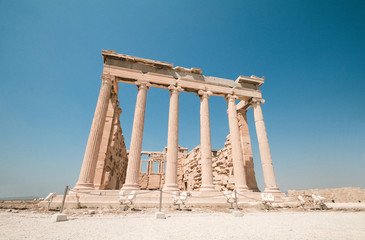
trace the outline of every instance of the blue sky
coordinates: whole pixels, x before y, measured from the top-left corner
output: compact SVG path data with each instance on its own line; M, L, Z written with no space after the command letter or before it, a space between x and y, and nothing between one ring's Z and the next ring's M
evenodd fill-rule
M172 63L176 66L201 68L204 75L235 79L240 75L266 76L265 84L261 87L264 100L263 111L278 184L281 190L355 186L365 188L365 14L365 3L361 1L296 1L113 1L0 1L0 197L25 196L33 195L43 196L52 191L62 192L65 185L74 186L78 177L101 83L102 65L101 49L112 50L120 53ZM143 150L160 151L166 146L169 99L169 91L153 88L148 91ZM199 100L194 94L182 93L180 97L180 145L191 149L200 143L199 126ZM220 97L211 97L210 104L213 149L222 149L228 130L228 123L225 100ZM132 85L120 84L119 104L123 110L121 121L126 143L129 147L137 88ZM251 109L248 114L255 167L259 187L263 190L263 179L253 118Z

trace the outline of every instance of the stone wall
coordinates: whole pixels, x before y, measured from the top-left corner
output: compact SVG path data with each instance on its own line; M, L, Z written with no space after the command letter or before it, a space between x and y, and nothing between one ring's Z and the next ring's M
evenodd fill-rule
M230 141L228 136L225 143L225 147L220 150L213 150L212 153L213 179L213 183L216 189L221 191L228 190L233 190L234 188L233 164L231 154L231 146ZM197 146L187 154L186 160L183 164L184 174L184 186L186 186L186 190L190 191L199 190L201 183L201 165L200 146Z
M300 195L304 197L306 201L312 201L311 196L312 194L319 195L326 198L325 202L348 203L350 203L365 202L365 189L361 189L358 187L347 187L345 188L338 188L320 189L298 190L289 190L288 193L288 197L292 197L297 199L298 195Z
M127 153L124 138L120 123L120 118L121 110L119 107L119 103L117 99L117 95L112 94L109 102L105 124L101 143L99 153L94 179L94 183L95 189L106 190L120 189L125 181L127 165L128 163Z
M200 189L202 181L201 168L201 164L200 145L188 152L187 154L187 149L179 146L178 165L178 174L177 181L180 190L193 191L197 191ZM213 183L217 191L234 190L234 174L230 139L228 134L224 147L220 150L212 150ZM163 152L142 152L142 154L148 154L150 159L141 161L148 161L147 168L147 172L140 172L140 179L139 183L142 189L151 189L149 190L157 189L164 185L164 175L165 177L164 167L166 163L166 153L167 149L165 148ZM153 173L153 162L159 162L159 170L157 173ZM247 175L247 178L252 177L254 178L253 165L251 163L251 176ZM254 184L256 187L256 180L254 180ZM257 186L256 189L251 190L257 190Z
M113 136L113 140L110 145L106 157L104 172L103 185L106 187L103 189L120 189L125 181L128 161L125 143L123 134L120 126L119 117L118 118L118 122L115 126L115 130Z

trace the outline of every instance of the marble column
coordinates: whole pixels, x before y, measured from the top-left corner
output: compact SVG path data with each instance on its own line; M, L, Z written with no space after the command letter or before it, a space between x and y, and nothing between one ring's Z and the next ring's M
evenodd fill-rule
M253 157L251 145L249 129L247 119L247 109L239 109L241 110L237 110L237 115L239 127L241 143L242 145L242 150L244 166L246 176L246 180L248 188L251 191L258 192L259 190L257 186L256 178L255 175Z
M135 110L132 132L128 162L126 178L125 182L122 188L124 190L136 190L140 189L139 184L139 178L141 162L141 155L143 135L145 114L146 101L147 95L147 91L151 84L144 82L137 82L136 85L138 88Z
M235 189L238 191L246 191L248 190L244 168L243 158L242 154L241 141L239 131L238 121L237 116L236 103L237 96L228 94L226 98L228 105L228 115L229 121L230 137L232 149L232 156L233 162L235 185Z
M198 94L200 97L200 121L201 143L200 148L202 163L201 168L202 166L202 184L199 191L215 191L213 183L212 164L211 136L210 128L209 105L209 96L212 95L212 92L199 90Z
M253 98L252 101L252 106L254 114L255 123L258 142L263 171L265 184L266 188L265 188L264 192L281 192L277 186L270 150L265 126L262 112L261 105L264 101L261 99L257 99Z
M74 189L81 190L93 190L94 186L93 182L95 173L96 165L103 133L109 100L111 93L112 83L115 77L108 75L102 75L102 83L98 99L90 132L80 173L79 178Z
M179 190L177 182L177 171L178 149L178 128L179 106L179 92L182 91L182 87L177 86L170 85L169 89L170 93L170 100L169 115L168 130L167 153L167 163L165 177L165 182L163 190L168 191L177 191Z

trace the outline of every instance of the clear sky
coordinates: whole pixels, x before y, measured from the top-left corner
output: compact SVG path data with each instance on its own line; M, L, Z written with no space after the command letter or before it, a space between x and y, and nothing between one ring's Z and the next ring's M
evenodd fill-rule
M234 80L240 75L266 77L265 84L261 87L264 99L263 110L278 185L282 190L355 186L365 188L365 1L310 0L240 1L39 1L0 0L0 197L25 196L42 196L54 191L61 193L66 185L74 186L78 177L100 87L103 63L101 53L103 49L140 57L169 62L177 66L202 68L203 75L221 77ZM166 147L169 99L169 91L154 88L148 91L143 150L159 151ZM199 100L194 94L182 93L180 97L180 126L179 145L192 149L200 143L199 120ZM213 96L210 100L212 143L214 149L223 148L228 129L225 99ZM129 148L137 88L132 85L120 84L121 123L127 146ZM255 167L259 187L263 189L263 178L253 118L251 109L248 114Z

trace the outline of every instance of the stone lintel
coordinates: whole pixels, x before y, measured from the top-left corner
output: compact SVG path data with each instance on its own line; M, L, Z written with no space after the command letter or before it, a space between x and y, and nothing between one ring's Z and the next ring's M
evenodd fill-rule
M236 105L236 109L237 111L242 110L248 111L246 110L251 107L254 102L258 102L265 103L265 100L261 98L253 98L246 100L242 100Z
M260 86L264 83L265 77L260 78L253 75L249 76L251 77L243 76L239 76L236 80L235 82L240 83L248 83L253 84L259 87Z
M141 154L147 154L145 155L150 154L163 154L163 152L157 151L141 151Z
M239 102L236 106L237 111L242 110L247 110L250 106L251 108L251 103L249 101L245 101L243 100Z

